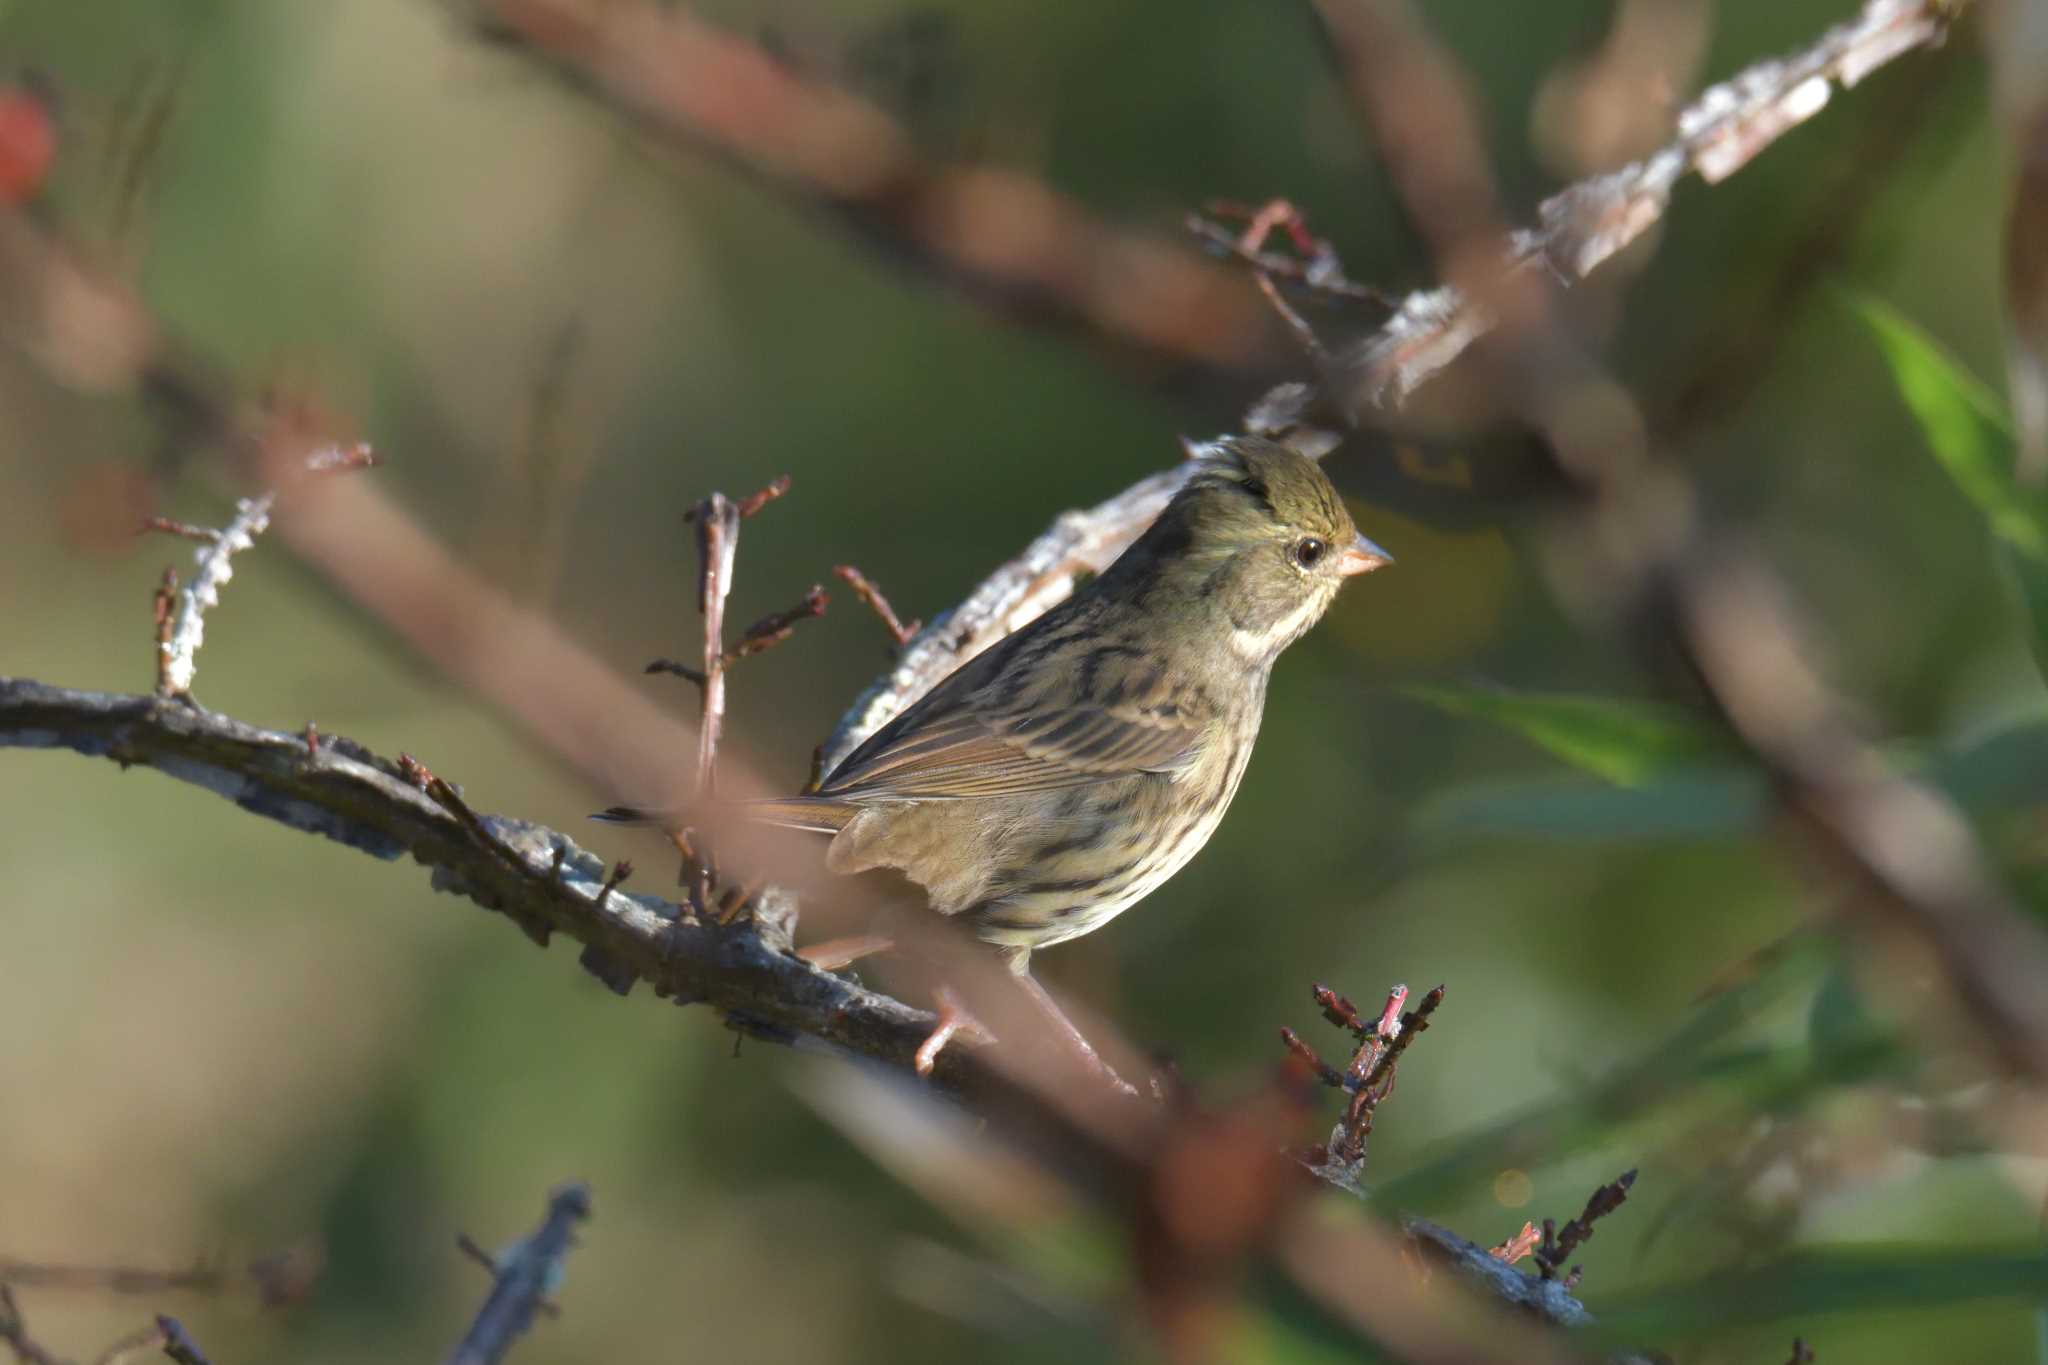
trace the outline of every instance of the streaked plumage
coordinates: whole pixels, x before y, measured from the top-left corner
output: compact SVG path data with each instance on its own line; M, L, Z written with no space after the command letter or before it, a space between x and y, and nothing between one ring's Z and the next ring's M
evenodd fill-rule
M1032 950L1088 932L1143 898L1182 867L1210 839L1243 775L1258 729L1272 662L1324 614L1345 577L1387 563L1387 556L1356 533L1347 510L1317 464L1281 446L1243 437L1219 443L1157 520L1108 570L1038 620L969 662L861 745L807 796L753 804L762 819L832 834L827 865L846 874L894 867L925 888L934 910L967 918L981 938L1003 947L1021 972Z

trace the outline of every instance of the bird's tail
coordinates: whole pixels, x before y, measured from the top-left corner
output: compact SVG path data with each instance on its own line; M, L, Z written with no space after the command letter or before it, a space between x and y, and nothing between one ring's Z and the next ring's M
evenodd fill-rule
M838 833L853 817L856 808L849 803L831 797L800 797L745 800L733 803L728 807L745 819L786 828L832 834ZM672 830L682 828L692 822L687 813L678 809L647 808L619 805L591 815L593 820L609 823L633 825L653 825Z
M789 798L773 798L742 801L737 807L745 818L785 828L832 834L840 832L856 813L856 807L847 801L821 796L800 796Z

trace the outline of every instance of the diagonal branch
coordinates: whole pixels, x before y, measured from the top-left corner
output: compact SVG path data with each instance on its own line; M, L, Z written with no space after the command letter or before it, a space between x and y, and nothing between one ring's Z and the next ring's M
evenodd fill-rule
M1258 297L1238 273L1162 235L1120 229L1032 176L991 166L937 161L919 155L910 132L878 107L842 89L803 78L754 45L702 22L678 7L637 0L596 5L583 0L446 0L486 37L545 65L572 87L619 112L661 141L715 157L764 179L798 202L823 207L894 259L909 261L1005 316L1107 341L1158 362L1241 371L1275 355L1274 335Z
M310 753L303 736L260 729L221 715L155 697L74 691L25 680L0 678L0 748L60 748L158 770L227 798L246 811L389 860L408 855L432 870L434 888L459 894L507 917L543 946L556 931L584 944L627 973L623 984L646 979L660 996L709 1003L746 1030L786 1042L800 1035L907 1068L934 1017L812 966L790 948L787 913L760 913L729 929L708 923L659 898L617 891L600 900L607 873L603 861L552 829L505 817L477 816L487 839L407 779L398 764L328 735ZM945 1055L934 1080L950 1089L970 1090L991 1080L964 1048Z
M449 1357L449 1365L497 1365L518 1338L527 1331L563 1272L563 1262L574 1245L575 1228L592 1215L590 1186L577 1181L553 1191L541 1226L530 1236L488 1260L495 1285L461 1343Z

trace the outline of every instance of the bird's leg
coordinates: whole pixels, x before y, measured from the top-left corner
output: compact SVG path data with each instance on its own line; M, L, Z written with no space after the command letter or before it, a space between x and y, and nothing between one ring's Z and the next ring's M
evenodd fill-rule
M919 1076L930 1076L940 1053L957 1034L965 1034L977 1042L995 1042L994 1036L966 1010L950 987L940 985L934 993L938 1016L937 1024L916 1051L914 1060L915 1070Z
M1016 981L1025 994L1045 1017L1068 1048L1089 1071L1119 1091L1134 1096L1139 1093L1136 1088L1122 1078L1097 1051L1050 993L1028 971L1028 959L1013 959L1013 970Z

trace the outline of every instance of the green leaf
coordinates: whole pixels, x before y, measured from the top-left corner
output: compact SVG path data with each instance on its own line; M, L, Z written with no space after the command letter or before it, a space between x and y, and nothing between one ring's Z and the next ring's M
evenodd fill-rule
M1867 295L1855 295L1853 304L1882 350L1901 395L1936 458L1960 490L1985 515L1995 535L2027 559L2048 566L2048 501L2020 486L2015 479L2016 440L2011 420L1998 396L1953 360L1930 336L1882 301Z
M1589 695L1525 693L1481 687L1417 686L1404 689L1407 695L1452 714L1475 717L1504 727L1573 765L1621 786L1635 786L1707 757L1725 754L1728 747L1718 734L1698 716L1679 707L1643 700Z
M1729 1272L1620 1301L1603 1301L1597 1309L1600 1335L1615 1341L1708 1332L1734 1325L1788 1318L1804 1319L1830 1312L1927 1308L1996 1299L2035 1300L2048 1293L2048 1256L2037 1245L1959 1253L1926 1246L1857 1246L1831 1250L1813 1250L1763 1266Z

